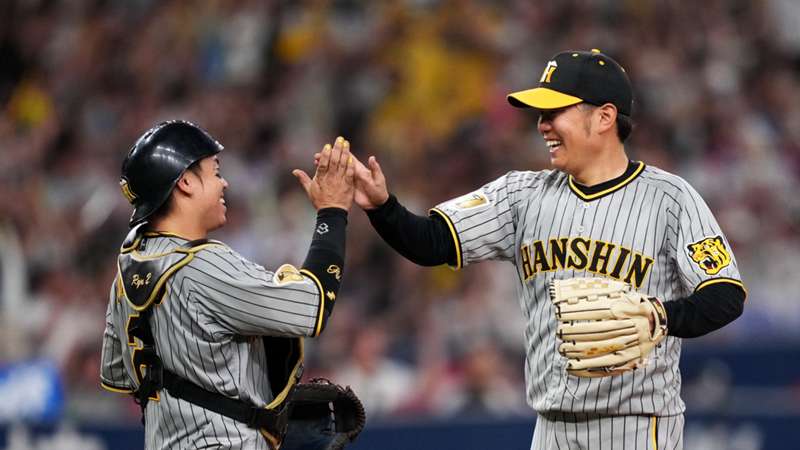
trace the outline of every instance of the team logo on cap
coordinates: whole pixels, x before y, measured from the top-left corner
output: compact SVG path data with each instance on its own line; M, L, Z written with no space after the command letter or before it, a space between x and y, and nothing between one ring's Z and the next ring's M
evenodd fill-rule
M124 197L128 200L128 202L132 204L138 197L130 188L129 183L127 179L123 177L119 182L120 188Z
M548 63L543 72L541 77L539 81L541 83L551 83L551 78L558 66L556 60L552 60L548 62Z

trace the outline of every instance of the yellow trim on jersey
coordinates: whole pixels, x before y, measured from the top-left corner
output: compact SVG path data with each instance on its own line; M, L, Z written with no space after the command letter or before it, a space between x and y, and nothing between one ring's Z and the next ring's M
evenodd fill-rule
M587 195L580 191L580 190L575 184L573 176L569 175L568 182L570 187L573 192L581 198L585 200L593 200L611 193L624 187L635 179L645 168L645 164L640 161L639 166L630 176L616 185L602 191L592 194Z
M439 214L445 221L450 231L453 238L454 243L456 252L456 264L454 268L456 270L463 268L463 264L460 241L454 225L452 221L447 214L437 208L433 208L429 210L429 214L432 212Z
M106 384L102 381L100 383L101 388L110 392L122 394L132 394L134 390L123 388L119 388Z
M716 278L712 279L709 279L701 283L695 288L695 292L701 289L710 285L721 283L729 283L735 285L743 290L745 294L745 301L748 294L747 290L743 283L739 280L728 278Z
M657 419L654 415L651 418L651 423L653 448L654 450L658 450L657 437Z
M307 276L313 280L317 286L319 290L320 298L320 302L318 311L318 315L315 328L312 337L317 337L321 332L323 316L324 316L325 295L323 286L321 282L315 274L310 271L306 269L300 269L300 273Z

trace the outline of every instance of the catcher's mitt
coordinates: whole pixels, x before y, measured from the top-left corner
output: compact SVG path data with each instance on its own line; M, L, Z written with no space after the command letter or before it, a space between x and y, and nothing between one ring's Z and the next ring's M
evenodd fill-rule
M362 403L349 386L344 388L323 378L315 378L306 383L299 383L292 394L292 405L287 434L281 445L281 450L336 450L343 449L347 443L354 441L365 425L366 417Z
M667 331L665 310L658 299L643 295L631 289L630 284L603 278L573 278L564 280L553 280L550 284L550 297L555 306L558 323L557 336L564 342L559 345L559 353L568 359L567 373L582 377L599 377L617 375L645 365L647 356L666 336Z

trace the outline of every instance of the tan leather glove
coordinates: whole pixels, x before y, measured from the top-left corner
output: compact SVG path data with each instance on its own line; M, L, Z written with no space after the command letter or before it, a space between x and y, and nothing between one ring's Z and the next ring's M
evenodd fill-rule
M556 318L558 322L557 337L563 341L559 347L559 353L568 359L567 372L573 375L583 377L598 377L618 375L646 364L648 355L667 335L666 313L661 302L653 297L648 297L633 290L629 284L605 278L573 278L562 280L553 280L550 284L550 297L555 306Z

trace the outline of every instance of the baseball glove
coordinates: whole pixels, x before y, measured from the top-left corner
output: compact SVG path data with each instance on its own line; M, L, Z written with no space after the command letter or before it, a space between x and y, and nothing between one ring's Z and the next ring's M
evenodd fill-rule
M306 383L297 384L292 396L292 405L287 434L281 445L281 450L340 450L355 439L365 426L366 417L362 403L349 386L345 388L323 378L315 378Z
M653 297L648 297L633 290L629 284L604 278L573 278L564 280L551 280L550 285L550 297L555 307L558 324L557 335L563 342L559 345L559 353L568 359L567 373L581 377L600 377L617 375L644 366L647 361L647 355L665 338L667 331L665 311L661 302Z

